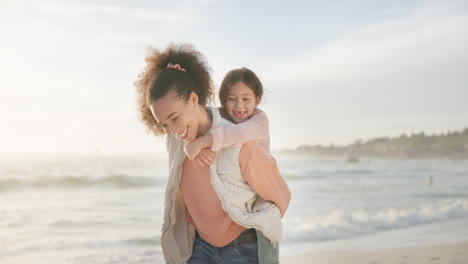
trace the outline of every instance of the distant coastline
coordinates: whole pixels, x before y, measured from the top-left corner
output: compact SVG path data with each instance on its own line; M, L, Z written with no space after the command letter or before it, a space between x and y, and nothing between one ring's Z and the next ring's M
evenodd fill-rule
M349 145L339 146L332 145L328 146L316 145L302 145L294 149L285 149L281 153L298 154L316 157L339 157L347 159L351 162L356 162L361 158L405 159L468 159L468 127L461 131L449 132L442 134L427 135L423 132L409 135L403 134L398 137L391 138L387 137L376 138L365 141L360 139Z

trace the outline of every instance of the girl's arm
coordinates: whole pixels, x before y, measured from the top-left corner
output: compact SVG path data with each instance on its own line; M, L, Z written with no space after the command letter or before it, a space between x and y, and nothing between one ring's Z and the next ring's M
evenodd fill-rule
M239 146L248 141L255 140L263 140L268 138L269 130L269 121L267 115L261 110L257 108L254 112L251 118L241 123L239 123L233 126L225 127L219 127L213 130L211 134L211 139L206 141L211 141L212 145L211 146L211 151L217 151L222 148L232 147L235 146Z
M185 152L190 159L194 159L199 154L203 148L207 148L211 147L211 151L217 151L220 149L235 146L239 146L248 141L255 140L262 140L268 138L269 128L269 121L267 116L261 109L255 109L252 117L241 123L227 127L218 127L212 130L211 134L200 137L185 146Z
M202 150L202 149L211 147L212 143L212 138L211 133L210 135L206 135L198 138L184 146L186 155L192 160L199 155L199 154ZM204 165L210 165L208 164L204 163L206 164Z

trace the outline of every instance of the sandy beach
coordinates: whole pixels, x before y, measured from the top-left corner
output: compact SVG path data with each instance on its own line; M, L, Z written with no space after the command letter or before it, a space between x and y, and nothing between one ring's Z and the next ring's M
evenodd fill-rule
M297 256L284 256L280 258L282 264L312 264L316 263L325 264L339 264L343 263L350 264L385 264L389 263L396 264L423 264L427 263L436 264L468 264L468 242L456 243L414 247L366 251L340 252L313 253Z

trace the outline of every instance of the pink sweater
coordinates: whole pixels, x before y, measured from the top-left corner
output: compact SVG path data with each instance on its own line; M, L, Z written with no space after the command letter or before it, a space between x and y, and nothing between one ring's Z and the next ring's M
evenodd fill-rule
M223 127L221 126L211 131L213 140L211 151L217 151L220 149L230 147L239 146L248 141L257 140L270 152L269 122L267 115L260 109L256 108L253 114L250 118L243 122L230 127Z
M202 238L213 246L222 247L234 240L238 235L246 229L233 221L223 209L222 205L211 184L209 166L201 167L193 160L186 158L183 165L181 181L179 187L183 198L187 208L187 221L194 226ZM242 176L250 186L259 196L276 204L280 210L282 216L283 216L289 204L291 197L290 191L285 181L282 177L277 166L275 159L269 154L265 148L256 142L251 141L242 145L239 155L239 160Z

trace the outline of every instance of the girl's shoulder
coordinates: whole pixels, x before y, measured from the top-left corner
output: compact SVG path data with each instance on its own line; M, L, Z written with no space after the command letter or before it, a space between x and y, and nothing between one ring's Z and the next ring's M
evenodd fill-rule
M255 108L254 110L254 114L259 114L266 115L266 113L262 110L259 108Z
M257 118L255 119L260 119L268 121L268 118L265 112L262 110L258 108L255 108L254 112L252 116L253 117Z

